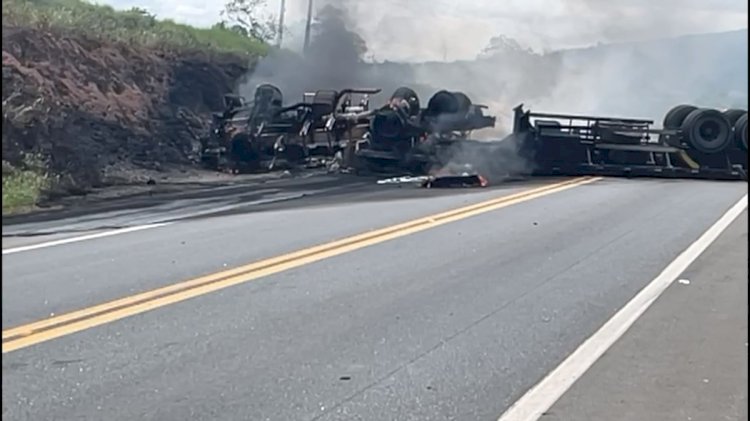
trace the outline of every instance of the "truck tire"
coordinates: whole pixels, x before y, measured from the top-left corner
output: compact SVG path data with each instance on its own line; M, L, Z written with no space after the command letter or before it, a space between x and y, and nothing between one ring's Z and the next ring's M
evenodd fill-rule
M734 136L737 146L743 150L748 151L748 114L746 113L737 119L734 125Z
M683 105L678 105L669 110L665 116L663 122L663 127L667 129L677 129L681 127L683 122L688 115L692 112L698 109L698 108L692 105L682 104Z
M281 91L277 86L270 84L265 83L257 86L255 91L254 100L255 104L262 103L267 104L274 107L281 107L283 104L283 95Z
M468 112L471 107L472 103L469 97L465 93L458 91L452 92L452 93L456 99L458 104L458 108L459 112L464 113Z
M230 156L233 161L238 161L244 163L254 163L259 158L259 154L255 147L255 146L250 137L244 133L238 133L231 139L229 148Z
M723 110L723 115L726 117L732 127L733 127L740 117L747 114L747 110L737 109L728 109L724 111Z
M663 120L662 127L665 129L672 129L670 130L680 129L682 123L689 113L697 109L697 107L686 104L682 104L674 107L667 112ZM680 136L675 136L667 134L660 134L659 139L660 143L672 146L680 146L682 140L681 140Z
M696 109L686 116L681 126L684 141L694 149L702 153L711 154L720 152L726 149L732 142L732 127L727 119L722 113L717 110L711 109Z
M392 95L391 100L397 99L401 99L406 100L409 105L408 115L415 116L419 113L420 109L420 103L419 98L417 94L413 89L406 87L401 87L396 89Z
M444 114L449 114L466 113L471 103L470 99L463 92L450 92L442 89L433 95L428 102L426 113L431 116L436 116Z

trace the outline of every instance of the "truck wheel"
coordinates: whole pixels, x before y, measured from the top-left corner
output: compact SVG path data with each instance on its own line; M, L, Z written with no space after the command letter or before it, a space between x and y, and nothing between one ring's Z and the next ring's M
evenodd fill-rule
M674 107L668 111L663 120L662 125L664 129L679 129L687 115L698 108L687 104L682 104ZM661 143L673 146L679 146L682 140L680 136L664 135L660 135L659 139Z
M458 108L459 112L464 113L468 112L471 107L472 103L469 97L465 93L458 91L452 93L456 99L458 104Z
M234 136L231 141L230 148L230 155L232 160L247 163L253 163L259 159L259 154L249 136L243 133L241 133Z
M737 146L746 151L748 151L748 114L746 113L738 118L734 125L734 136Z
M420 109L420 101L417 94L413 89L406 87L399 87L392 95L390 100L398 99L402 99L408 101L409 107L408 114L411 116L415 116L419 113Z
M680 128L683 122L688 115L699 108L691 105L683 104L682 105L678 105L669 110L665 116L663 122L663 127L669 129L675 129Z
M740 117L747 114L747 110L737 109L728 109L723 112L723 114L727 119L729 122L733 127Z
M732 140L731 126L724 115L717 110L711 109L696 109L687 115L682 124L681 129L686 143L696 150L703 153L709 154L721 152L731 144Z

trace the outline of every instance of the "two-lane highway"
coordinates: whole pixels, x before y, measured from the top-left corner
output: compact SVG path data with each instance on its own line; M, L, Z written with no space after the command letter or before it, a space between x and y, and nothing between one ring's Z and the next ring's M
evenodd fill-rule
M747 183L653 180L587 179L515 185L485 190L435 193L397 189L384 193L303 199L285 209L263 207L179 221L151 229L3 254L3 417L8 419L177 420L438 420L494 420L601 326L747 193Z

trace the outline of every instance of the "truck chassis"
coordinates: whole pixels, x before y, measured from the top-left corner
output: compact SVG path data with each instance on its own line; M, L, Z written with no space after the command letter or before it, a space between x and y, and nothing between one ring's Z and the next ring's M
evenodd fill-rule
M531 175L591 175L637 177L660 177L728 180L747 180L747 123L734 125L730 134L730 141L721 141L727 145L718 151L704 152L691 147L687 132L692 127L670 127L655 129L653 120L545 113L524 112L522 103L514 109L513 136L518 143L519 153L534 164Z

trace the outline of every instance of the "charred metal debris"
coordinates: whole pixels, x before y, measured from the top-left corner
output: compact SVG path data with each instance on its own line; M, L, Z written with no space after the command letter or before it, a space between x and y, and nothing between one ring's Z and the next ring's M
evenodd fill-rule
M667 112L660 128L655 128L653 120L528 112L520 105L514 109L513 132L499 141L478 141L470 139L473 131L496 126L496 117L485 115L486 106L474 104L465 93L443 90L436 92L423 108L415 91L407 87L398 88L382 106L371 109L370 96L379 93L379 89L322 90L305 94L301 102L285 106L282 92L276 86L265 84L257 87L252 102L233 94L225 97L225 111L214 115L212 134L203 144L202 162L214 169L233 171L265 171L288 166L327 166L329 170L359 173L380 173L403 176L383 180L382 184L417 181L424 187L484 187L495 174L486 174L493 162L524 161L527 165L508 165L499 171L512 176L555 175L586 175L639 176L747 180L748 153L747 138L748 118L746 110L730 109L723 111L689 105L678 105ZM478 157L483 163L470 162Z

